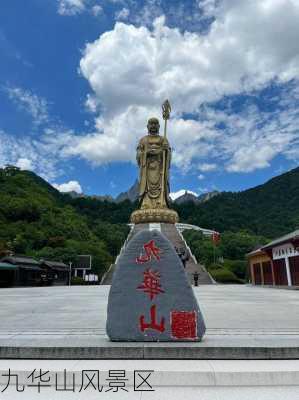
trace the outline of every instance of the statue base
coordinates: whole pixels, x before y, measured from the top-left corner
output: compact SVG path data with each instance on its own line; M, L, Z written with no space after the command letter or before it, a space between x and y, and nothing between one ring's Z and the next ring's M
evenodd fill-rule
M173 210L168 209L164 208L166 209L142 209L134 211L131 215L130 222L136 224L145 223L170 223L174 224L178 222L179 218L177 212Z

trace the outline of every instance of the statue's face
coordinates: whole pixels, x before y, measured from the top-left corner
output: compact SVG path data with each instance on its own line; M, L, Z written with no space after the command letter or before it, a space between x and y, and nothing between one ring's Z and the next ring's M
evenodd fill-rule
M159 121L157 118L150 118L148 121L147 127L148 129L148 133L151 135L157 135L159 134L159 130L160 126Z

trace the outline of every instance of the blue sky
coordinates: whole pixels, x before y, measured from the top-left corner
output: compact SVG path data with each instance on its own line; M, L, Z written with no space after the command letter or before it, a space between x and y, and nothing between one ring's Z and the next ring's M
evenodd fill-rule
M153 115L161 117L161 104L167 97L171 101L173 110L169 128L169 139L173 148L171 191L186 189L199 193L214 190L238 191L257 185L298 165L299 153L299 40L299 4L297 0L205 0L174 1L158 0L1 0L0 12L0 165L11 163L34 171L62 190L75 190L90 194L110 194L114 196L130 187L136 179L135 150L139 138L146 133L146 120Z

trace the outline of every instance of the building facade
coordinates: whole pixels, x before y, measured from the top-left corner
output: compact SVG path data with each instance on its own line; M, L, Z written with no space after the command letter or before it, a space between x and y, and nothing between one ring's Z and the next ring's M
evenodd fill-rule
M251 283L255 285L273 285L275 281L274 273L273 268L273 264L271 258L264 252L260 248L247 255L249 263L250 274L251 279Z
M42 260L38 261L31 257L21 256L8 256L0 259L0 287L21 286L30 286L53 285L67 285L69 282L69 278L70 270L69 266L61 262Z
M249 263L250 275L252 284L257 285L266 285L285 286L292 287L299 286L299 230L297 230L274 240L265 246L251 252L247 256Z
M9 256L2 258L1 262L9 264L15 267L14 279L11 286L37 286L41 284L43 280L42 268L40 267L40 263L31 257L21 256Z

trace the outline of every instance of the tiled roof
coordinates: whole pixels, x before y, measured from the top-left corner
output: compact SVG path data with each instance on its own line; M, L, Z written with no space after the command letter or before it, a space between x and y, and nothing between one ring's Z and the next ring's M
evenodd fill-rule
M245 255L247 256L247 257L259 254L259 253L263 253L262 249L260 248L256 248L258 249L253 250Z
M0 269L4 269L2 270L9 269L17 269L17 266L12 265L12 264L1 262L0 263Z
M287 234L272 241L266 245L262 247L262 249L266 249L273 246L278 245L281 243L286 242L289 240L293 239L297 237L299 238L299 229Z
M7 262L13 264L36 265L37 267L40 263L33 258L32 257L18 256L8 256L10 257L5 257L1 260L4 262Z
M41 260L41 263L46 265L50 267L61 267L68 268L70 267L66 264L62 262L55 261Z

